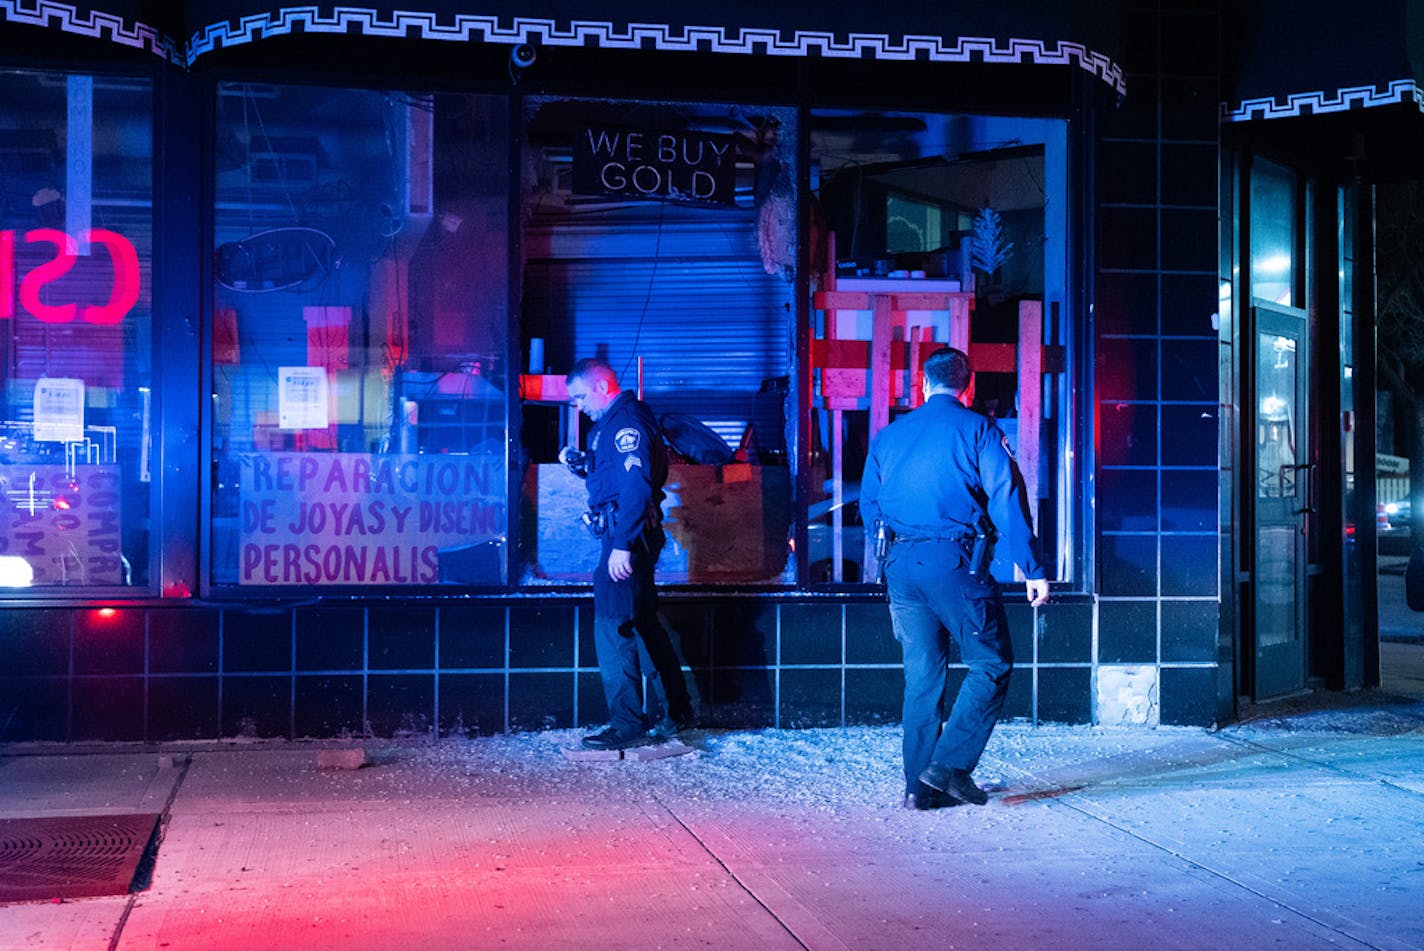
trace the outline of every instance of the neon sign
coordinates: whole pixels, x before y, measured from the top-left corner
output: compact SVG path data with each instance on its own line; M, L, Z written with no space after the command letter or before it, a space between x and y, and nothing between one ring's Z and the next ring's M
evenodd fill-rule
M120 323L136 304L140 291L140 275L138 255L134 245L122 235L105 229L94 229L84 232L82 237L92 245L105 247L113 266L113 287L105 304L47 303L41 299L41 289L69 274L78 257L78 243L74 237L62 231L45 228L25 232L22 239L28 244L48 243L54 247L54 256L21 276L16 273L15 256L16 231L0 230L0 320L14 318L17 277L19 305L23 310L44 323L69 323L77 319L95 325L112 325Z

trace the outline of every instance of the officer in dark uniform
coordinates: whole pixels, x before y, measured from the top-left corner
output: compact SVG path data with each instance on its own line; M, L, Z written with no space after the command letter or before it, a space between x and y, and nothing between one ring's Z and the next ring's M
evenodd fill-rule
M595 749L620 749L666 738L693 719L690 698L675 650L658 617L654 570L666 539L661 528L661 504L668 471L667 453L657 421L647 406L619 387L617 376L606 362L592 358L579 361L565 377L570 400L595 423L589 434L587 454L565 446L559 459L586 479L590 510L585 518L601 543L600 559L593 578L595 643L611 726L583 739L584 746ZM640 694L640 679L646 676L650 688L646 714Z
M924 404L880 431L871 443L861 486L860 511L868 531L878 523L894 534L884 565L894 632L904 657L903 751L907 808L925 809L962 803L984 804L988 797L970 778L1004 706L1012 665L1012 649L1000 592L987 570L996 529L1000 548L1026 575L1028 601L1037 607L1048 600L1048 583L1037 557L1021 479L1004 437L993 421L965 407L960 400L973 379L967 355L945 346L931 354L924 367ZM945 721L944 712L949 661L946 631L956 642L967 673Z

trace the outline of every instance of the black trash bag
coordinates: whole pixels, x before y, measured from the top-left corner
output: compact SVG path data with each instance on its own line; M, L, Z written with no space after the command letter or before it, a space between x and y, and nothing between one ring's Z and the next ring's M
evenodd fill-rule
M664 414L659 420L666 442L677 455L694 464L723 465L734 461L734 453L717 433L693 417L681 414Z
M1407 606L1414 611L1424 611L1424 547L1416 546L1413 550L1409 559L1405 574L1405 592Z

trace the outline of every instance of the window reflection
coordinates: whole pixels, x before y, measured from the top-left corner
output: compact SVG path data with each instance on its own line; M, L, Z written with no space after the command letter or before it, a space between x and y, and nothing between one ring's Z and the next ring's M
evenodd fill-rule
M505 464L507 273L505 105L485 97L229 83L218 88L213 340L213 581L258 586L503 584L507 529Z

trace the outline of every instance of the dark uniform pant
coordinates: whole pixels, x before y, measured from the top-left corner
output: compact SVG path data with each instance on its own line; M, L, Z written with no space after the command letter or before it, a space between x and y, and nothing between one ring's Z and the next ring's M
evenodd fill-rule
M951 540L895 543L885 567L894 634L902 647L904 661L903 754L907 791L915 791L919 775L931 762L973 772L1004 707L1013 661L1007 621L997 583L975 579L967 568L967 556L961 544ZM969 668L945 719L949 656L948 641L951 636L958 644L961 661Z
M663 537L657 532L651 539L647 533L631 548L633 575L621 582L615 581L607 574L612 545L605 537L594 577L595 644L611 726L624 736L643 733L666 714L682 722L691 717L691 701L679 661L668 634L658 617L654 570L663 545ZM645 712L641 688L642 677L647 677L648 694Z

